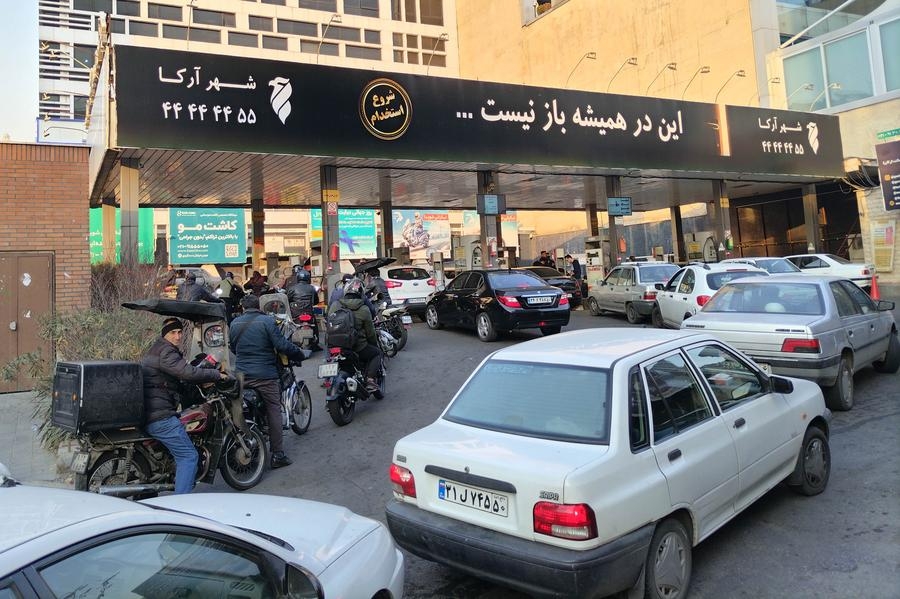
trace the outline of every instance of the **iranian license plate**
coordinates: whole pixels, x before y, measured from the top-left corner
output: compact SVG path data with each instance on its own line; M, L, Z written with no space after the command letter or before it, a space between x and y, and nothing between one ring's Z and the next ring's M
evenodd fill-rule
M71 467L72 471L78 474L85 474L87 470L89 457L91 455L88 453L80 452L75 454Z
M541 296L531 297L527 299L529 305L538 304L551 304L554 300L554 296L548 296Z
M317 377L322 378L335 377L338 373L338 362L333 362L329 363L320 364L318 367Z
M426 302L426 298L411 298L407 300L407 303L414 304L424 303Z
M402 314L401 319L402 324L412 324L412 317L408 315L403 315Z
M573 293L567 293L567 297L571 299L572 297L573 299Z
M765 363L758 363L758 365L763 371L765 373L770 376L772 375L772 369L770 365Z
M470 487L466 485L440 479L438 483L438 497L442 500L487 512L505 517L508 517L508 499L505 495Z

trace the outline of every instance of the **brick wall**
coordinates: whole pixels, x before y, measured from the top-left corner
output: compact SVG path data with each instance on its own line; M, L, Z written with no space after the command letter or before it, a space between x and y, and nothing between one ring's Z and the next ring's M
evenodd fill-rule
M0 252L47 251L54 253L55 285L53 304L56 311L88 308L90 304L90 267L88 237L88 165L89 149L85 147L34 144L0 143Z

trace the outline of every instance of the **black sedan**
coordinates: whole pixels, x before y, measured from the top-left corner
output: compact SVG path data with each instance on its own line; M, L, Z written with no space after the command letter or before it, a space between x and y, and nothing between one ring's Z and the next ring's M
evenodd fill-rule
M430 329L438 329L446 325L468 328L474 328L482 341L494 341L499 333L518 329L539 328L544 335L557 334L570 320L569 301L566 293L527 271L513 269L509 270L474 270L461 272L443 289L435 292L429 300L426 309L426 321Z
M580 306L582 302L582 289L581 282L570 276L559 271L554 268L543 266L524 266L512 270L528 271L536 275L541 278L550 285L561 289L567 294L571 308L576 308Z

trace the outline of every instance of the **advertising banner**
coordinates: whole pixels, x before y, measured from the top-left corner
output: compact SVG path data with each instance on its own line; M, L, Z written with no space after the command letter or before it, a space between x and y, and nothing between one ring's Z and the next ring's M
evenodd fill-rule
M449 212L445 210L392 210L394 242L395 247L408 247L411 260L428 259L429 253L440 252L449 257L451 249L451 232L449 218Z
M150 264L154 263L155 243L155 229L152 208L138 208L138 259L140 263ZM91 264L103 263L102 212L102 208L90 208L89 213L89 240L90 260ZM121 246L121 220L120 209L115 208L116 232L116 263L120 262Z
M896 220L872 222L870 226L871 230L873 261L877 272L881 273L893 271L893 260L895 251L896 235Z
M375 209L338 209L338 213L340 253L343 259L376 258L377 254ZM311 239L321 241L323 236L322 229L322 209L310 209Z
M501 234L504 247L519 247L518 230L518 224L516 211L512 210L508 210L506 214L500 215L501 219ZM460 230L460 236L480 235L480 223L479 216L475 210L465 210L462 214L462 224Z
M170 262L177 265L231 263L245 263L247 256L247 231L245 223L245 213L243 209L171 208L169 212L169 250Z
M900 210L900 140L876 145L875 147L880 179L884 198L884 210Z

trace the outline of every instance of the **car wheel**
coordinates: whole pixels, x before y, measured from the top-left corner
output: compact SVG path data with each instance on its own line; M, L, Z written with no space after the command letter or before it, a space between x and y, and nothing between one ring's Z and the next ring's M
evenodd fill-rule
M625 305L625 313L627 320L630 324L637 324L642 321L642 317L638 313L632 302Z
M596 299L591 296L588 300L588 307L592 316L600 316L603 310L600 309Z
M851 409L854 401L853 392L853 374L851 356L845 353L841 358L839 366L837 378L834 385L824 389L824 392L826 404L830 409L838 411L847 411Z
M658 328L664 328L664 323L661 315L661 311L658 305L654 304L651 313L651 323L653 327Z
M883 360L873 362L873 367L877 372L884 373L896 373L900 367L900 339L898 339L898 334L895 330L890 336L888 347Z
M829 480L831 463L830 448L827 438L823 431L816 427L812 426L807 429L797 460L795 475L792 479L798 482L789 482L788 486L797 493L808 496L816 495L824 491Z
M682 599L688 596L692 566L691 544L686 530L681 522L673 518L669 518L658 525L651 542L645 568L646 599Z
M485 312L480 312L476 317L476 328L479 339L485 342L495 341L497 337L497 331L494 326L489 315Z
M541 327L540 329L543 335L546 336L557 334L561 331L561 326L555 326L553 327Z
M443 325L440 323L436 309L433 305L427 307L425 317L425 321L427 325L430 329L436 330L442 328Z

